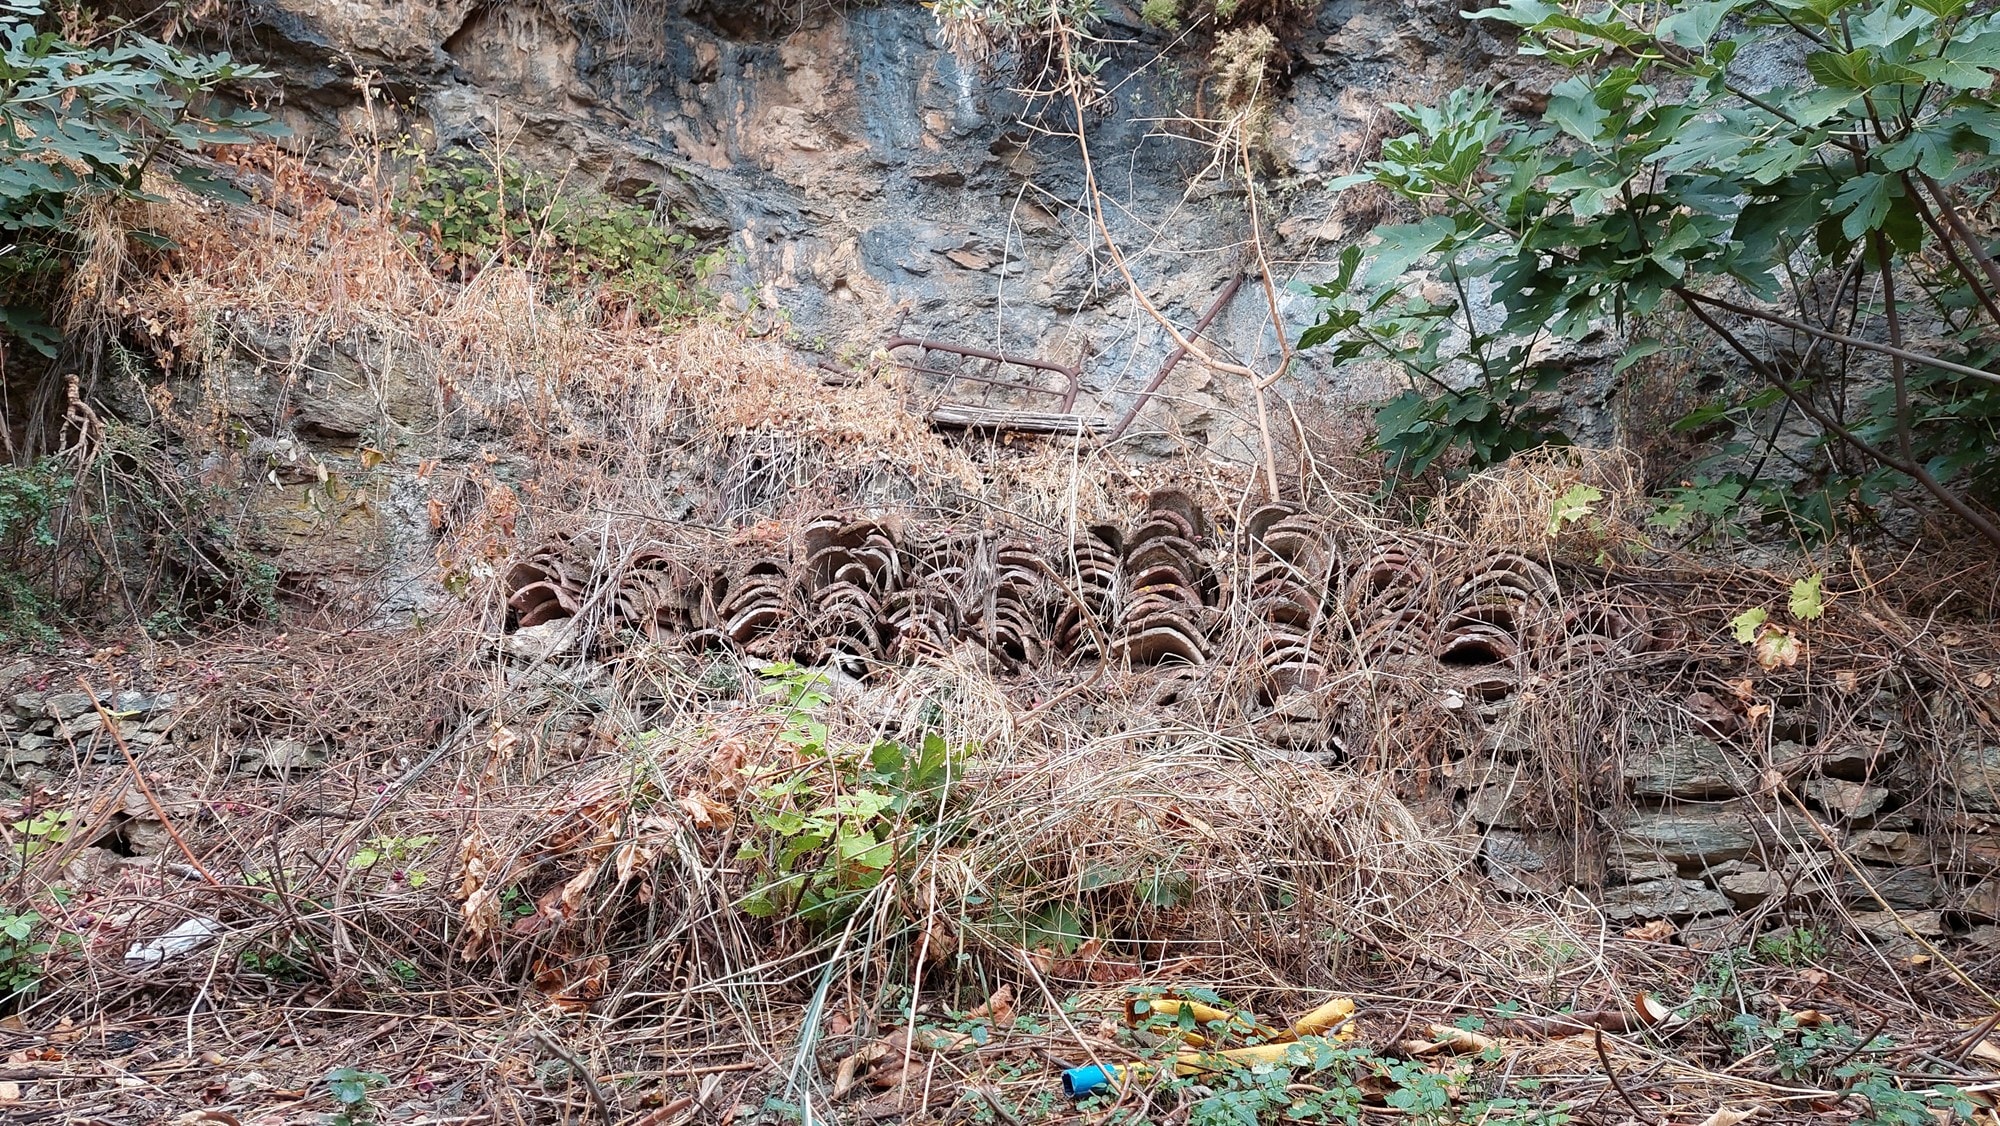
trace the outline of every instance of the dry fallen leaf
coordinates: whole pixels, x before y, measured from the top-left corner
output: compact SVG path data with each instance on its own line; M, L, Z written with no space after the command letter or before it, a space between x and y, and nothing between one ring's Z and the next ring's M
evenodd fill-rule
M19 1102L21 1097L21 1091L18 1083L11 1081L0 1081L0 1102Z
M837 1101L841 1099L857 1085L860 1068L866 1063L860 1053L843 1057L838 1063L831 1096L832 1100Z
M1015 1013L1012 1002L1013 998L1013 987L1003 985L985 1001L967 1013L967 1020L989 1019L995 1026L1006 1027L1012 1024Z
M1449 1025L1432 1024L1426 1027L1428 1034L1433 1038L1429 1041L1406 1041L1403 1046L1410 1055L1419 1056L1448 1052L1454 1054L1468 1054L1481 1052L1496 1046L1497 1042L1492 1038L1479 1033Z
M1754 645L1755 658L1766 669L1796 666L1804 651L1804 644L1797 636L1782 627L1767 624L1760 629Z
M682 797L679 804L698 828L726 828L733 824L734 816L729 808L706 794L692 792Z
M1624 936L1629 939L1651 942L1663 942L1678 933L1678 928L1668 919L1656 919L1642 925L1625 930Z
M1971 682L1976 688L1985 689L1992 687L1996 679L1991 671L1981 670L1970 677Z
M1649 993L1641 992L1634 999L1634 1011L1641 1022L1647 1026L1656 1025L1672 1016L1672 1009Z
M636 841L627 841L614 851L614 862L618 887L623 887L641 870L651 865L654 858L653 850Z
M1735 1126L1755 1116L1758 1112L1756 1108L1739 1109L1724 1106L1718 1109L1705 1119L1699 1126Z
M1103 953L1104 941L1098 937L1081 944L1072 956L1055 960L1048 971L1051 976L1068 981L1085 981L1096 984L1112 984L1135 979L1142 974L1137 962L1106 958Z

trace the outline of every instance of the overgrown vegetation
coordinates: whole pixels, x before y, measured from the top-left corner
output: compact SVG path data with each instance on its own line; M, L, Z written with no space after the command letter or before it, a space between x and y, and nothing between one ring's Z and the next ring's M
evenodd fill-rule
M244 539L239 521L240 502L224 490L187 478L165 436L154 430L104 420L75 400L64 432L70 443L61 453L0 470L0 643L49 645L67 616L79 612L122 614L154 636L177 634L203 622L269 619L277 612L279 573Z
M214 608L219 589L240 586L240 570L213 549L220 539L180 503L187 496L175 474L146 452L158 439L100 420L71 381L66 394L54 368L19 363L21 346L44 357L56 357L72 327L101 320L101 310L84 306L111 301L128 238L156 250L169 244L157 232L130 230L110 216L118 206L158 199L153 186L168 181L210 197L244 198L200 167L199 155L206 147L247 144L280 131L269 114L228 101L221 92L271 75L221 54L196 55L136 33L126 25L69 4L50 11L40 0L7 0L0 4L0 228L10 235L0 265L0 445L9 457L0 480L0 642L49 643L62 605L98 593L107 582L171 592L168 608L178 619ZM93 371L115 342L95 331L70 342L71 362ZM180 523L159 523L171 511Z
M76 240L75 216L81 201L100 198L147 199L146 177L172 158L189 156L208 146L245 144L274 135L279 128L268 114L217 97L223 89L273 76L268 71L236 62L226 54L196 55L135 33L123 24L66 4L52 13L41 0L0 0L0 229L12 233L13 243L0 268L0 319L13 339L52 356L61 338L52 304L83 249ZM196 165L182 161L167 165L172 180L204 194L242 197Z
M737 856L753 868L755 887L743 901L743 910L755 917L793 917L820 928L845 921L886 877L912 871L922 850L949 843L950 829L941 829L954 776L961 774L965 749L951 747L937 732L925 732L913 747L892 739L879 739L866 746L830 745L826 725L814 715L825 702L826 675L781 662L761 671L781 699L784 728L779 738L794 748L799 764L754 770L749 781L757 805L751 819L757 833L748 835Z
M2000 270L1983 227L2000 154L2000 104L1990 89L2000 62L2000 16L1957 0L1700 0L1652 10L1508 0L1474 15L1521 29L1521 51L1567 69L1538 121L1511 120L1485 89L1462 88L1434 106L1395 107L1412 131L1383 145L1380 159L1341 183L1385 186L1426 212L1418 221L1382 229L1370 252L1349 251L1337 275L1317 287L1325 312L1301 345L1331 348L1338 360L1389 359L1410 375L1411 388L1379 412L1380 443L1399 472L1417 474L1452 449L1478 467L1544 441L1562 441L1545 393L1581 394L1588 366L1564 357L1582 340L1607 331L1627 336L1614 375L1676 350L1721 379L1681 426L1709 430L1722 444L1673 496L1666 522L1728 525L1741 518L1781 525L1810 539L1892 518L1918 492L2000 545L1993 507L2000 484ZM1804 61L1799 74L1763 78L1785 57ZM1413 285L1399 279L1418 266L1436 281ZM1802 422L1812 437L1800 444L1787 431Z
M432 154L412 150L413 166L395 203L400 213L428 234L438 268L456 280L467 280L495 264L531 269L564 298L597 300L608 312L648 324L673 324L701 312L707 303L702 283L720 261L659 206L616 199L521 166L497 154L461 151Z

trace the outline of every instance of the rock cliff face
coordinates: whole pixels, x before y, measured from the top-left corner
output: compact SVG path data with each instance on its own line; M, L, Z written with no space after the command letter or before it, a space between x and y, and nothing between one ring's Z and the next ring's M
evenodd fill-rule
M722 242L728 254L714 288L800 348L834 356L864 354L898 333L1057 359L1083 368L1083 413L1120 413L1173 344L1134 304L1086 214L1083 169L1067 102L1035 96L1032 69L1004 53L979 62L952 52L928 8L902 1L803 12L704 0L475 3L465 0L262 0L246 7L233 47L281 70L293 125L316 143L338 145L366 133L411 128L445 141L499 143L528 161L626 193L652 186L689 228ZM1354 167L1369 137L1394 125L1384 103L1434 95L1487 57L1477 33L1450 5L1332 0L1289 35L1265 155L1265 243L1283 279L1316 279L1337 242L1353 240L1373 219L1345 212L1323 185ZM1105 97L1085 124L1114 233L1151 300L1187 328L1230 277L1250 235L1241 180L1218 174L1193 118L1214 106L1205 40L1164 35L1116 3L1109 12ZM1203 452L1240 453L1243 390L1186 364L1138 430L1171 425L1181 441ZM1263 293L1248 286L1222 311L1210 338L1250 361L1269 364L1278 347ZM1379 391L1350 375L1337 387L1308 359L1292 387L1361 399ZM1309 299L1286 293L1282 311L1292 334L1312 318Z

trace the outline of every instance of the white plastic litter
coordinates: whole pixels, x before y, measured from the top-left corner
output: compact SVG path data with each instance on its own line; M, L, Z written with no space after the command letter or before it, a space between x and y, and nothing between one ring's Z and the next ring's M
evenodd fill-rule
M225 930L224 925L218 919L203 916L186 920L164 935L146 942L134 944L125 955L125 964L129 967L141 967L158 965L196 950L212 941Z

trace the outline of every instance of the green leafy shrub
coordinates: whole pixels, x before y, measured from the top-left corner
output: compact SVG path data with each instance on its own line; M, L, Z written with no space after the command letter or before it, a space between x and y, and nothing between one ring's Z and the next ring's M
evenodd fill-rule
M228 54L194 54L138 34L122 25L91 26L81 12L50 14L41 0L0 0L0 230L13 232L17 252L0 259L0 314L14 338L50 355L59 341L47 306L77 252L70 237L77 200L96 194L149 199L144 179L167 153L193 153L207 146L243 144L283 132L267 113L227 104L217 94L235 84L271 78L271 72L234 61ZM243 197L191 164L173 168L171 178L203 194Z
M1774 514L1806 535L1825 535L1917 490L2000 545L1991 507L2000 489L2000 266L1979 230L2000 163L2000 104L1990 88L2000 68L2000 14L1956 0L1696 0L1640 10L1593 2L1504 1L1473 16L1520 28L1521 50L1568 69L1537 121L1510 120L1485 89L1460 89L1433 107L1393 107L1412 131L1388 142L1365 171L1338 183L1386 188L1428 213L1416 222L1384 228L1370 254L1344 256L1338 275L1317 287L1325 312L1301 343L1332 348L1338 360L1390 359L1410 374L1412 389L1381 414L1381 442L1401 470L1416 472L1450 447L1490 461L1555 433L1539 392L1579 388L1570 367L1550 361L1568 345L1609 330L1626 340L1614 377L1663 348L1658 330L1677 317L1713 347L1722 385L1686 422L1744 433L1675 500L1674 519L1722 519L1740 503L1773 504L1782 494L1758 488L1765 465L1798 460L1797 502ZM1743 86L1735 59L1802 57L1803 80L1760 92ZM1772 459L1786 426L1804 421L1813 433L1808 448ZM1442 281L1429 287L1400 280L1421 263Z
M496 162L474 153L450 153L420 158L408 177L398 206L404 216L427 232L441 269L463 280L496 263L531 268L564 293L599 297L615 310L633 310L643 321L658 323L678 321L699 312L705 303L700 282L714 262L699 255L700 241L645 202L633 203L570 187L553 178L504 161Z
M0 1005L30 993L39 987L43 974L43 959L53 948L52 944L41 937L44 926L43 916L35 910L0 911Z
M780 697L785 726L780 737L793 746L801 766L761 770L754 782L753 832L737 854L755 870L754 887L741 906L755 917L791 916L818 926L844 921L893 869L914 864L917 853L943 832L951 780L961 772L964 750L952 748L941 736L928 732L914 748L889 739L862 746L829 745L826 726L812 714L826 702L822 675L784 662L763 669L768 691Z

